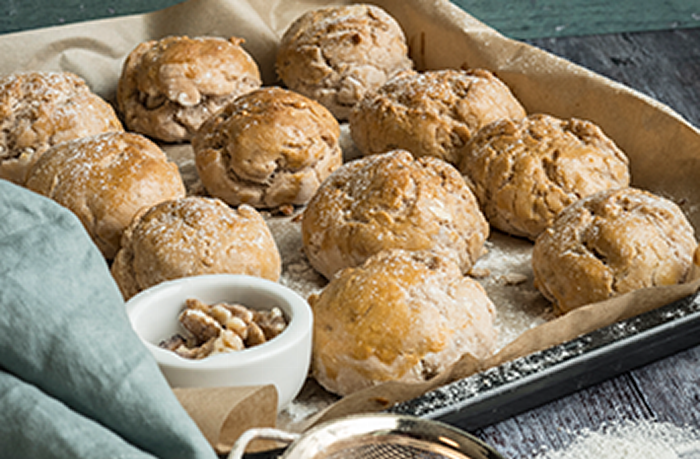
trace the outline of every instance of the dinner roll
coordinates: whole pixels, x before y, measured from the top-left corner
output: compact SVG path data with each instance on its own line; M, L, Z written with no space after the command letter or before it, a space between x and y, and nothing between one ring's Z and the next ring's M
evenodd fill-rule
M70 72L35 72L15 73L0 77L0 177L21 185L25 184L28 172L41 155L51 146L61 142L112 131L123 131L123 127L112 107L99 96L92 92L83 79Z
M340 269L359 265L372 255L382 250L396 248L411 250L433 250L444 257L453 259L464 273L468 272L482 252L489 228L476 200L456 168L434 157L414 158L406 151L398 150L383 154L362 158L346 163L334 172L321 186L304 210L302 222L302 241L305 252L312 266L329 279Z
M416 157L433 156L456 165L458 161L458 152L482 126L500 119L520 119L526 116L524 108L502 81L486 70L458 70L447 69L423 72L407 71L398 74L389 80L376 91L368 94L354 107L349 119L352 138L362 153L366 155L380 153L395 149L406 149Z
M150 140L138 134L122 132L113 132L74 140L54 145L41 156L29 173L26 187L52 199L73 211L83 223L91 237L107 259L113 258L119 248L122 234L138 211L166 200L185 196L185 188L176 163L169 161L164 152Z
M641 288L676 284L689 280L693 265L693 256L697 246L694 230L679 207L669 200L635 188L602 191L581 199L563 210L555 219L552 225L536 239L532 256L535 285L560 313L565 313L583 305L600 301Z
M242 39L234 37L227 40L219 37L204 37L170 36L157 40L152 40L141 43L126 57L118 83L117 97L118 107L128 129L168 142L188 141L203 122L235 98L262 85L258 64L242 47Z
M339 144L340 128L338 122L322 105L297 93L276 87L266 87L251 92L236 99L216 115L205 122L192 140L198 174L208 193L234 206L245 203L255 207L272 209L287 205L305 205L323 180L334 170L342 164L342 152Z
M346 120L352 107L367 93L375 90L396 72L413 68L403 32L393 17L377 6L365 4L354 4L328 7L307 12L291 24L284 34L279 45L276 63L278 75L287 87L319 102L326 107L340 120Z
M160 203L139 214L123 234L122 247L114 261L111 271L123 295L127 299L147 288L167 280L203 274L227 273L232 274L245 274L278 281L281 273L281 257L272 235L263 217L252 207L243 204L237 210L214 198L192 196Z
M312 369L314 378L330 392L345 395L386 381L423 382L442 372L466 353L480 360L488 357L495 350L497 333L494 327L495 308L478 282L461 274L459 267L450 260L432 252L411 252L400 250L391 250L376 254L359 267L343 270L319 293L308 298L314 314Z
M535 239L553 220L562 209L581 198L602 190L627 187L630 181L629 163L625 154L593 123L578 119L563 120L544 114L535 114L521 120L500 120L484 127L467 144L461 155L460 168L476 196L487 219L491 225L509 234Z

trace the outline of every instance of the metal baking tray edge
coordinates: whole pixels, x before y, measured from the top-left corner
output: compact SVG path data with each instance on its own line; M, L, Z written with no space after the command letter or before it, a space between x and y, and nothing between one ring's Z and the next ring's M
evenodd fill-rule
M606 380L633 369L671 355L700 343L700 291L692 295L654 310L597 330L556 346L534 353L443 386L418 397L391 407L385 412L412 415L437 420L467 430L477 430ZM276 459L284 452L283 448L270 451L245 454L246 459Z
M534 353L438 388L414 399L395 405L386 411L393 413L413 415L438 420L466 430L475 430L493 424L541 405L693 346L700 343L700 292L651 311L594 331L559 345Z

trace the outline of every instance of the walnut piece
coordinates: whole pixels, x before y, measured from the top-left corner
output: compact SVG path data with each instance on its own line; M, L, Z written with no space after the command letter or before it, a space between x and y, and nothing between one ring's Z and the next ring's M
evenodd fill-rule
M176 353L182 357L190 359L200 359L217 354L245 349L267 342L283 332L288 324L287 320L280 308L276 307L266 310L256 310L240 304L218 303L211 305L205 303L197 299L191 298L186 300L185 307L177 318L185 331L161 342L160 346Z

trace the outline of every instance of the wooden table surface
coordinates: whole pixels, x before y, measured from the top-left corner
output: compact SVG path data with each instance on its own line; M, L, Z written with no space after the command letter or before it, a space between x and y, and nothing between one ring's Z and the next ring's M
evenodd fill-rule
M700 126L700 1L575 1L454 0L457 4L507 35L527 41L641 91L672 107L696 126ZM696 346L628 373L474 432L509 458L528 458L545 449L560 449L579 438L582 432L629 421L652 420L700 430L700 346ZM48 1L24 0L0 0L0 33L92 19L149 11L179 3L172 0L82 2L75 0Z

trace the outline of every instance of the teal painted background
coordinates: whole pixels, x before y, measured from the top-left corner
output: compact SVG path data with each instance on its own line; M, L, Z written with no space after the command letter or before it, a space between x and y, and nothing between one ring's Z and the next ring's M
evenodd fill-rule
M474 16L508 36L521 39L592 34L694 27L700 27L700 0L477 0L451 0ZM90 0L0 0L0 34L15 31L153 11L181 2L174 0L124 0L120 1Z
M455 3L483 22L511 37L520 39L624 32L657 30L675 28L700 27L700 0L527 0L451 0Z

